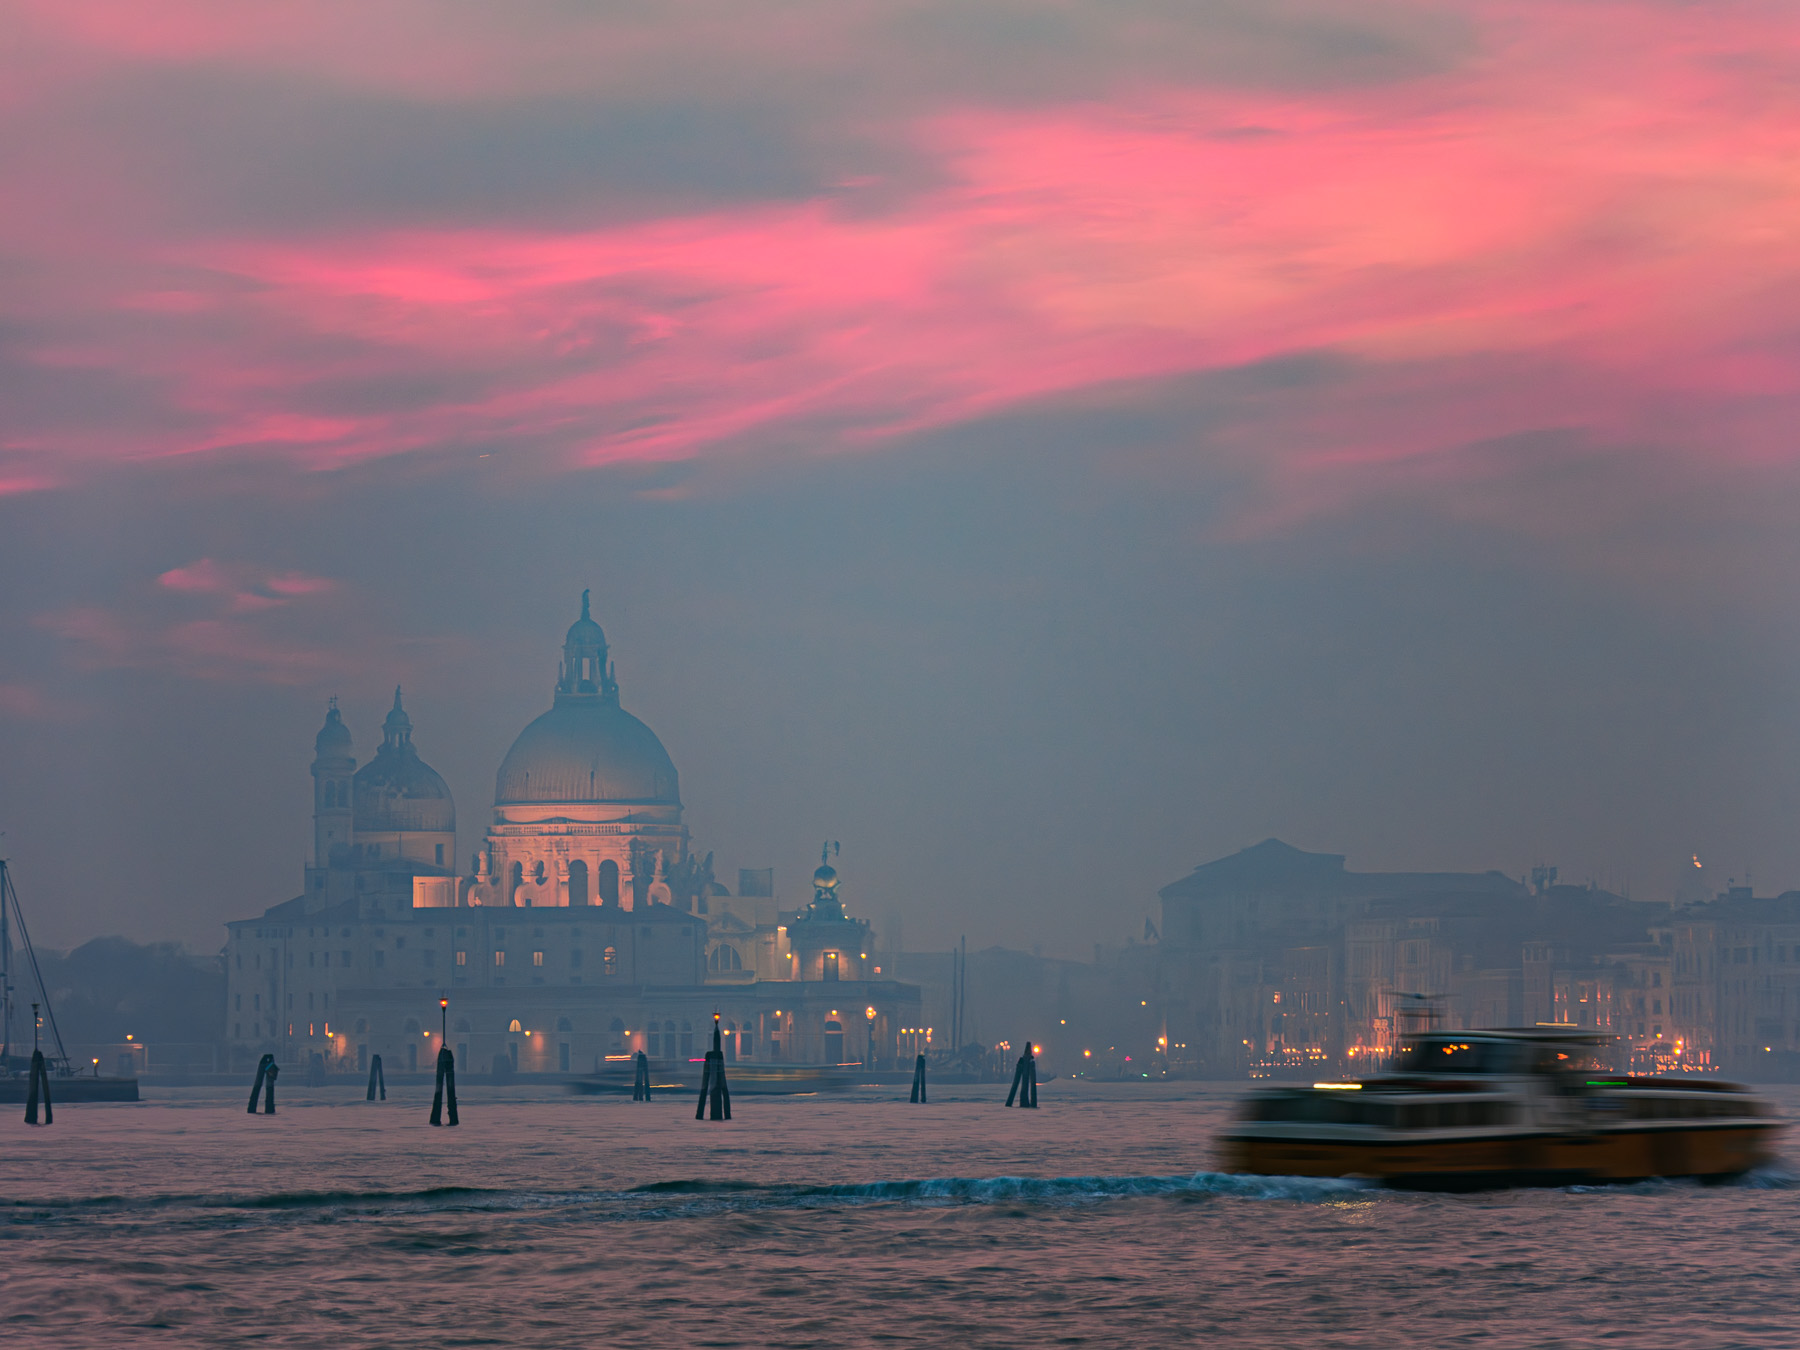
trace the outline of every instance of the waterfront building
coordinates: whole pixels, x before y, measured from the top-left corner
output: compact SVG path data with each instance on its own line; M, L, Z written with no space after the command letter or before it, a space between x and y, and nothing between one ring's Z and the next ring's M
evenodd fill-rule
M1342 855L1310 853L1271 840L1202 866L1164 889L1158 987L1169 1044L1183 1046L1188 1071L1228 1075L1303 1072L1326 1063L1368 1068L1385 1059L1408 1032L1430 1025L1458 1029L1556 1022L1621 1033L1627 1006L1635 1028L1639 982L1649 1009L1663 996L1654 981L1669 978L1668 950L1642 939L1669 920L1669 906L1636 902L1590 886L1557 885L1551 868L1517 880L1500 873L1361 873L1348 870Z
M240 1061L271 1051L282 1063L362 1070L376 1053L396 1072L431 1065L443 1029L462 1069L498 1073L585 1073L640 1050L659 1060L694 1058L719 1014L727 1058L828 1063L892 1062L900 1029L918 1022L919 990L882 974L867 921L846 915L835 869L815 872L811 906L783 911L767 869L743 869L737 896L714 878L712 855L692 851L673 762L656 734L622 707L616 672L584 592L581 615L566 635L551 708L522 731L498 769L492 818L466 873L457 870L455 806L445 781L419 756L398 689L375 758L358 770L350 731L333 699L312 760L315 849L300 896L228 926L226 1039Z

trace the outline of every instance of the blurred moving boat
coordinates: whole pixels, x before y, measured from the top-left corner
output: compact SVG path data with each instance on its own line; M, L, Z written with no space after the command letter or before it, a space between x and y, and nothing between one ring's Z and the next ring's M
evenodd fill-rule
M1434 1032L1404 1044L1391 1073L1364 1080L1253 1093L1219 1141L1225 1170L1252 1174L1366 1178L1403 1188L1459 1190L1507 1186L1626 1182L1656 1177L1724 1180L1770 1162L1774 1133L1782 1127L1768 1103L1741 1086L1715 1080L1617 1075L1598 1067L1606 1037L1574 1029L1542 1027L1525 1030Z

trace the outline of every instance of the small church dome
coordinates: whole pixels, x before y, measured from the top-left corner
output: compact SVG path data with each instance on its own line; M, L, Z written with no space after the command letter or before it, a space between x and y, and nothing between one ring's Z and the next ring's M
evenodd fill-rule
M394 706L384 723L384 741L374 758L353 776L354 829L359 833L419 832L452 833L455 829L454 803L444 779L419 757L412 743L412 725L401 705L400 689L396 689Z

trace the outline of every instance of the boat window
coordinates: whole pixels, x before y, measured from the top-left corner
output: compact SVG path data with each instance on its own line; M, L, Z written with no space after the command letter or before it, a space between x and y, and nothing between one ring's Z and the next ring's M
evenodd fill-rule
M1403 1047L1396 1063L1397 1071L1412 1073L1502 1073L1514 1070L1517 1050L1511 1043L1497 1041L1461 1040L1446 1037L1425 1039Z

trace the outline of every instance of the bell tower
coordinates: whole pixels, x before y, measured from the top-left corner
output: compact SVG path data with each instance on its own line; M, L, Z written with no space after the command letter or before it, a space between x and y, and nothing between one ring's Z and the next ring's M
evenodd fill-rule
M352 784L356 761L352 754L352 737L343 721L334 696L330 701L325 721L315 740L315 758L310 768L314 780L315 870L328 868L334 850L354 843Z

